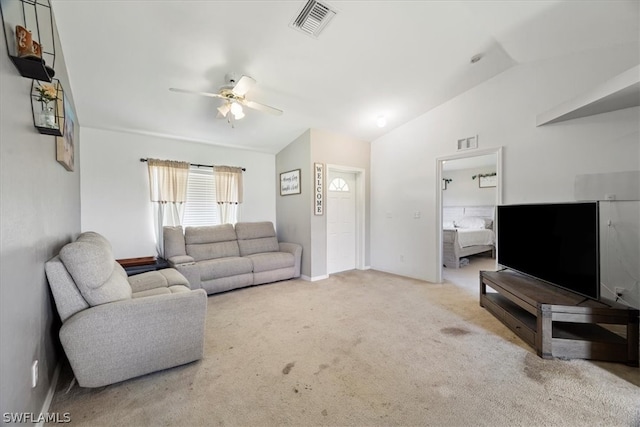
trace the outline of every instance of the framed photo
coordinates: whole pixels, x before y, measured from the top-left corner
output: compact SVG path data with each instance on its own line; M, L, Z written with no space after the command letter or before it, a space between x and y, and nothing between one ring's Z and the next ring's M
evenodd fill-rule
M280 173L280 196L299 194L301 193L300 178L300 169L296 169L291 171Z
M492 175L490 176L479 176L479 187L482 188L496 187L497 179L497 175Z
M63 136L59 137L56 137L56 160L68 171L74 171L74 152L76 128L76 117L70 102L65 94L63 97L64 119L62 124Z

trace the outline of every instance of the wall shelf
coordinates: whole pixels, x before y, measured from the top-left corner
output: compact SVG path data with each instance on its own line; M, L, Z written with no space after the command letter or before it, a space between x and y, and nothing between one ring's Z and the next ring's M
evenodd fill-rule
M47 85L55 87L56 98L52 103L48 121L44 114L45 106L40 100L40 96L35 88L43 85L38 81L32 79L31 96L31 103L33 120L34 126L41 134L57 136L63 136L64 132L65 116L64 106L63 102L64 98L64 91L62 85L58 79L52 79L52 83Z
M640 64L626 71L604 83L581 95L537 116L536 127L559 122L613 111L633 107L640 106Z
M53 16L49 0L21 0L11 3L0 3L0 11L8 56L19 72L24 77L50 83L55 74L54 70L55 64L55 42ZM38 43L41 49L36 58L29 55L18 55L15 33L16 25L20 25L33 34L33 41Z
M50 67L45 64L43 60L27 58L21 58L9 55L9 57L22 76L25 77L41 81L51 82L56 72Z

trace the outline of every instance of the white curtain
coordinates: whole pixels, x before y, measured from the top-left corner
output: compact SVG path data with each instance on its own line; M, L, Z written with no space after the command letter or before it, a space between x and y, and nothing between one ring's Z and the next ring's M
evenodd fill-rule
M154 203L155 216L154 214L155 231L157 242L157 249L159 256L164 257L163 232L163 226L176 226L181 225L184 206L186 201L187 183L190 164L186 162L152 159L147 159L148 167L150 187L150 200Z
M237 213L238 205L243 202L243 181L242 168L238 167L220 166L215 166L213 169L216 188L216 199L219 208L221 223L228 223L235 224L237 221Z

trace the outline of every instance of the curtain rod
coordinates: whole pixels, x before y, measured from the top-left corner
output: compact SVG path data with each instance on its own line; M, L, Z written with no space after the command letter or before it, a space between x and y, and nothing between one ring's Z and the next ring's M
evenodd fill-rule
M215 167L215 165L211 165L199 164L190 163L191 166L200 167L204 167L211 168ZM149 160L146 158L140 158L140 162L146 162ZM246 171L246 167L245 169L243 166L242 171Z

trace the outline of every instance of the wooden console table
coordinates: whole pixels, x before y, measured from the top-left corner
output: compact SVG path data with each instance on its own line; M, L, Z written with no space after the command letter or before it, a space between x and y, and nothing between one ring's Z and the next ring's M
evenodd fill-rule
M522 339L536 350L537 354L544 358L575 358L600 360L625 363L631 366L639 366L639 310L614 303L605 303L589 299L510 270L497 271L480 271L480 305L488 310ZM601 325L615 325L608 328ZM496 292L487 291L488 287Z
M128 276L170 267L169 266L168 262L162 258L150 256L148 257L144 257L121 259L116 260L125 270Z

